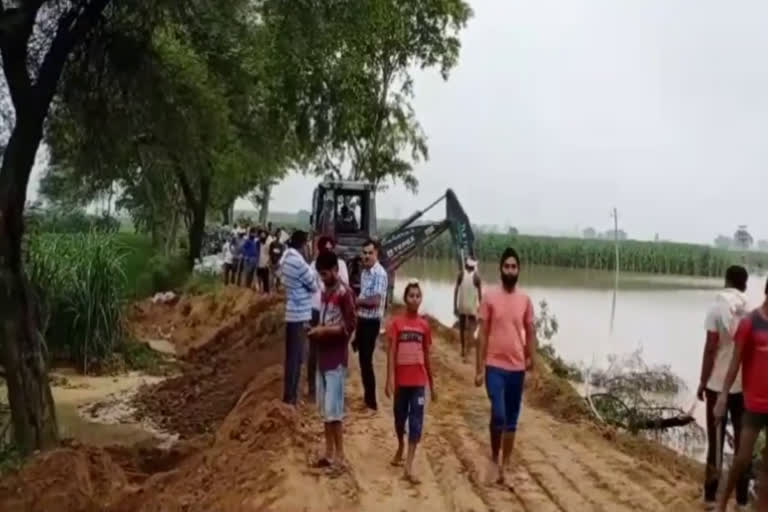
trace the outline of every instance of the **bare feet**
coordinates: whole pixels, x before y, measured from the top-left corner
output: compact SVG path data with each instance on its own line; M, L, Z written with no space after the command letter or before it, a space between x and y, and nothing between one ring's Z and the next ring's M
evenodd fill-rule
M419 485L421 484L421 480L416 476L413 473L406 471L403 478L408 482L412 484L413 485Z
M498 464L490 460L487 470L487 483L490 484L497 483L500 477L500 469Z
M399 446L397 451L390 463L392 466L397 467L402 466L403 462L403 449L402 445L400 446Z

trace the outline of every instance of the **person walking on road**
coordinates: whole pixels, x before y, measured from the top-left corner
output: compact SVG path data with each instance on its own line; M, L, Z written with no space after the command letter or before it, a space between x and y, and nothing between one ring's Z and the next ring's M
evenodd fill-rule
M324 284L317 266L317 258L311 264L312 270L316 273L317 279L317 289L312 298L312 312L311 327L319 325L320 320L321 300ZM315 375L317 363L317 345L310 340L307 367L308 395L312 400L315 395ZM320 236L317 243L318 251L318 256L326 251L334 252L336 243L333 238L326 236ZM338 277L344 285L349 286L348 270L346 264L343 259L337 257L338 273Z
M311 318L311 299L317 288L315 274L310 267L302 253L305 249L307 240L306 232L298 230L293 233L288 248L281 259L280 268L284 286L286 290L286 348L284 370L284 387L283 402L290 404L297 405L300 378L304 347L306 343L306 331Z
M359 358L361 374L364 390L364 399L366 407L370 410L375 412L378 408L377 403L375 375L373 365L375 346L381 325L381 320L385 311L388 282L388 274L378 260L378 248L374 240L367 240L362 247L362 263L364 268L361 274L360 292L357 300L358 314L356 333L353 348L359 352Z
M461 349L461 355L464 362L467 362L467 358L469 353L469 349L466 345L466 331L468 330L472 337L472 345L477 346L476 332L477 328L477 314L479 305L482 298L482 287L480 277L476 270L477 262L471 258L467 258L464 269L459 272L454 291L454 315L458 317Z
M408 282L404 292L404 301L406 305L406 312L392 319L387 329L389 341L386 388L385 392L388 399L394 396L393 405L398 448L392 462L394 466L402 465L406 421L408 425L408 447L405 468L405 479L414 484L421 483L413 472L413 463L417 446L422 437L424 418L426 387L429 383L431 399L437 401L430 361L431 330L427 321L418 314L422 299L422 293L418 282Z
M480 345L476 353L476 372L475 383L479 388L484 382L491 405L491 415L490 428L492 476L498 484L506 485L505 475L511 459L522 401L525 373L533 370L537 342L532 301L527 294L518 287L520 260L516 250L507 247L500 260L501 287L487 292L483 297L479 311L481 330Z
M749 314L740 322L734 338L735 344L725 379L713 411L716 423L722 426L729 404L730 392L741 370L744 405L744 411L741 429L740 443L732 466L729 472L724 492L718 497L716 511L725 512L731 495L751 465L754 447L760 433L768 428L768 360L768 282L766 282L765 294L766 298L761 306ZM763 512L768 511L768 484L764 475L758 486L759 494L756 510ZM768 450L763 450L763 468L768 464Z
M308 333L311 343L317 346L316 401L324 421L326 447L324 456L315 464L319 467L345 466L345 459L343 445L343 428L345 389L347 373L349 339L355 327L355 316L354 293L341 279L339 261L337 256L333 251L323 250L314 261L324 287L321 300L321 310L319 325L314 326Z
M725 277L725 289L718 293L708 311L705 319L706 339L703 355L700 381L697 392L698 399L706 402L706 421L708 446L704 485L705 504L710 509L714 509L720 478L720 467L718 467L718 453L722 454L727 420L717 423L713 411L719 395L723 389L725 379L734 349L734 336L739 323L748 314L746 294L748 275L746 268L739 266L732 266L727 269ZM744 405L741 374L739 371L727 397L727 409L733 426L734 436L734 450L738 451L741 439L741 428ZM747 506L749 480L744 474L738 482L736 492L737 503L742 506Z

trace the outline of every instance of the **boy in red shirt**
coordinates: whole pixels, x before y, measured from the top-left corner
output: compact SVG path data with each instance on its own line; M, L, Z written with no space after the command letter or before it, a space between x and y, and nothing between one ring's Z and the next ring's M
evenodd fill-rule
M325 455L316 462L317 467L328 467L334 465L341 467L346 465L343 447L343 429L344 405L348 358L348 341L355 327L355 309L353 292L339 278L338 256L330 251L322 251L316 261L316 268L325 286L322 296L319 323L308 332L309 339L316 344L316 400L320 413L323 417L326 445Z
M732 467L729 473L725 491L719 498L716 511L726 512L728 501L740 477L750 466L755 443L761 431L768 427L768 281L765 290L766 298L762 305L742 320L735 334L735 346L724 385L714 409L714 415L719 422L723 421L727 405L729 391L735 380L740 367L742 371L742 384L745 406L745 410L742 422L741 442ZM766 482L761 482L757 511L768 511L768 501L766 494ZM763 452L763 465L768 461L768 451Z
M405 478L413 484L418 484L419 480L414 475L412 469L416 448L421 438L423 426L425 395L425 386L429 383L432 400L437 400L434 387L429 355L431 343L431 332L428 322L418 314L422 298L421 290L417 282L408 282L404 292L404 301L406 305L406 313L393 318L388 328L389 343L388 358L388 373L385 392L387 397L392 397L394 390L394 406L395 428L398 439L398 448L391 465L398 466L402 464L404 445L405 424L407 419L409 441L405 469Z

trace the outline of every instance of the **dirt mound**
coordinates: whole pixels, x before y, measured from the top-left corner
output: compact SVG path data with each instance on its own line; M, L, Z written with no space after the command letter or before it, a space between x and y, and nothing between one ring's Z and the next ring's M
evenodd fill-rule
M282 342L283 312L279 299L262 297L248 290L226 289L222 299L209 295L182 301L172 308L192 311L181 321L185 326L194 323L199 333L205 331L205 343L187 340L184 346L190 347L183 359L186 363L182 375L140 390L134 401L139 419L148 417L164 430L179 433L182 438L214 432L220 423L234 407L249 382L258 376L263 379L265 375L271 375L269 385L265 387L265 400L278 397L281 375L262 371L282 360ZM210 305L234 304L231 315L226 320L218 321L220 315L228 306L212 310ZM205 327L201 322L207 314L211 317ZM184 329L174 329L173 333L182 333Z
M150 299L134 304L128 312L128 328L137 338L145 340L162 339L168 341L175 347L177 354L184 356L189 350L205 345L218 335L222 327L245 315L252 315L269 309L282 300L276 296L265 297L252 290L238 287L227 287L219 291L198 296L182 297L179 301L170 304L154 303Z
M129 484L123 471L110 457L106 452L100 449L73 444L67 447L41 454L19 472L4 479L0 484L0 510L6 512L49 511L82 512L101 512Z

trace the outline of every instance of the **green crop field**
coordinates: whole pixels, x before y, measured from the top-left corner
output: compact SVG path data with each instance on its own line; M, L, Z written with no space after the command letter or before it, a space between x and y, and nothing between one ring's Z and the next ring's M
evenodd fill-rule
M729 251L701 245L666 242L647 242L630 240L620 242L620 266L623 271L700 276L721 276L730 264L741 264L753 269L768 269L768 253L753 251ZM498 234L478 233L475 244L477 257L483 260L495 260L507 246L516 247L524 263L572 268L584 268L606 270L615 268L615 249L613 241L521 235L514 236ZM422 250L421 255L428 258L453 258L453 249L449 237L444 236Z

